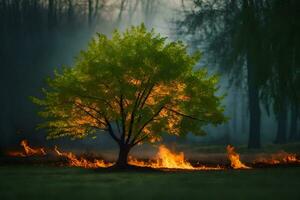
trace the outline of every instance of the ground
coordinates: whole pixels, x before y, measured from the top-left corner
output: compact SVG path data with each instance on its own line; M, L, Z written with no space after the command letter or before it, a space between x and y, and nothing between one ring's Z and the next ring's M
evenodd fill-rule
M12 199L50 200L69 199L128 199L132 200L137 199L200 199L204 200L211 199L233 200L234 199L243 200L247 199L251 200L266 199L300 199L300 167L244 170L206 171L179 172L106 172L89 169L62 167L36 166L0 166L0 200Z

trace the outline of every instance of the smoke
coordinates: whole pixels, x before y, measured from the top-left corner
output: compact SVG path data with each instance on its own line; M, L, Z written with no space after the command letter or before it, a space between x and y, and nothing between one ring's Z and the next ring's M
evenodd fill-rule
M45 86L44 78L53 75L53 69L59 69L65 65L72 65L75 57L84 48L97 31L109 35L116 28L123 30L132 25L137 25L143 22L149 29L154 28L156 32L173 39L187 40L188 36L179 36L174 22L182 17L183 10L190 9L189 1L173 0L124 0L118 1L108 0L92 1L91 8L85 0L77 1L77 4L65 4L61 1L54 5L49 5L50 1L24 1L6 1L9 3L0 5L1 20L0 35L0 56L2 69L0 80L2 86L0 124L0 148L5 148L18 145L19 141L26 138L33 144L43 144L50 145L57 144L67 148L79 148L87 151L97 149L107 149L116 147L114 143L108 136L102 135L95 139L90 138L78 141L69 141L69 139L61 139L54 141L46 141L44 132L35 130L35 126L40 120L36 114L38 110L29 100L28 96L40 96L40 89ZM229 87L229 79L223 76L220 85L220 94L228 93L223 103L226 107L226 115L230 118L228 123L218 127L207 127L208 136L196 137L189 135L184 140L167 137L166 141L188 143L198 142L206 144L223 144L227 143L238 144L246 144L248 137L248 111L245 87ZM263 122L262 132L265 137L263 142L270 142L274 136L274 120L263 113ZM209 71L214 72L217 70L210 65Z

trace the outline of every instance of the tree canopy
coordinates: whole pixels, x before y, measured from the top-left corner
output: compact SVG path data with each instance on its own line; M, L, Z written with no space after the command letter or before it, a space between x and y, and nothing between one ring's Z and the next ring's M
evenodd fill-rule
M187 53L187 46L180 41L169 42L166 38L152 31L147 31L144 25L132 27L122 33L115 31L110 39L106 35L98 34L89 44L86 50L82 51L76 59L74 66L63 68L62 72L56 71L54 77L48 79L48 88L43 89L44 98L33 98L33 102L41 106L40 115L46 119L39 127L47 129L49 138L55 138L65 136L69 136L73 138L82 138L88 135L101 132L108 133L119 144L121 153L123 147L127 147L129 153L130 148L145 141L154 142L162 139L162 133L166 133L179 136L191 133L198 135L204 134L203 126L209 124L220 124L226 120L223 114L224 109L221 104L222 96L216 96L218 79L218 75L208 75L207 70L195 67L200 58L200 53L196 52L191 55Z

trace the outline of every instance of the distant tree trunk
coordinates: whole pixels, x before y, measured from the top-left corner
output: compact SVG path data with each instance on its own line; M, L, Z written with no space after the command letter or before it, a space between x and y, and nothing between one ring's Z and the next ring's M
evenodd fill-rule
M121 0L120 4L120 8L117 20L117 24L119 27L122 20L122 15L125 8L125 5L127 0Z
M93 7L92 3L93 4L92 0L88 0L88 25L90 29L92 26L92 19Z
M259 148L261 147L260 134L260 126L261 120L260 122L261 115L259 103L259 88L255 80L255 72L254 67L251 63L249 56L248 55L247 61L248 77L247 75L248 86L249 106L250 121L249 122L249 133L248 148Z
M48 29L51 29L54 25L54 0L48 0Z
M120 168L124 168L128 167L128 156L130 151L132 147L129 145L124 144L120 144L119 147L119 152L117 162L116 161L115 167Z
M241 93L241 111L240 109L241 113L240 115L241 119L241 132L245 134L246 132L246 120L248 112L247 105L245 98L245 95L243 91Z
M73 2L70 0L68 0L68 19L69 23L72 23L73 21Z
M232 107L233 105L232 121L232 132L233 138L237 139L238 135L237 137L237 110L238 104L237 97L238 99L237 95L237 92L238 88L236 87L234 87L233 98L232 105L233 103Z
M135 13L136 13L138 5L139 5L140 0L135 0L134 6L133 4L132 6L132 1L131 1L128 14L129 14L129 21L128 19L130 25L132 22L132 18Z
M294 140L298 139L299 136L296 134L298 134L297 129L298 125L297 124L297 120L299 112L297 103L292 103L291 108L291 114L290 129L290 133L289 138L290 140Z
M274 142L274 143L278 144L282 144L286 143L287 137L287 99L285 95L283 94L281 94L279 98L279 110L277 114L277 131L276 138ZM282 87L281 89L283 89Z

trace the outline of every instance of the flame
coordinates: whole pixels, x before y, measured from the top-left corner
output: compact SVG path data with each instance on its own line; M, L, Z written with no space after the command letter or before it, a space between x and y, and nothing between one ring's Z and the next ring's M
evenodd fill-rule
M44 149L45 148L38 148L40 147L33 148L35 147L30 147L29 144L27 140L22 140L20 144L23 148L23 151L9 151L7 154L10 156L21 157L34 156L32 155L42 156L46 155L46 153Z
M44 149L45 148L34 148L30 147L27 140L22 140L21 143L21 145L24 149L25 153L27 156L36 155L46 155L46 153Z
M132 157L129 157L129 164L142 167L160 168L173 169L177 169L198 170L219 170L224 168L218 167L220 166L215 167L211 167L203 166L196 167L192 166L189 162L185 160L184 154L185 153L181 152L177 154L173 152L170 151L166 146L162 145L160 145L157 153L154 160L151 160L147 162L138 160Z
M234 147L230 145L229 145L225 148L227 149L227 153L228 159L229 159L231 163L231 167L234 169L249 169L251 168L247 166L240 161L240 157L238 153L236 153Z
M82 157L78 158L77 159L76 155L71 152L63 152L59 150L58 149L56 145L54 149L54 150L56 154L62 157L68 158L67 159L68 161L70 166L88 168L102 168L109 167L113 165L113 163L106 163L102 160L96 159L92 162Z
M300 163L300 160L298 159L296 154L288 153L284 151L281 151L276 153L269 155L271 156L261 156L257 158L254 162L255 163L260 163L273 165L278 164L285 164L296 163Z

